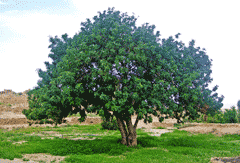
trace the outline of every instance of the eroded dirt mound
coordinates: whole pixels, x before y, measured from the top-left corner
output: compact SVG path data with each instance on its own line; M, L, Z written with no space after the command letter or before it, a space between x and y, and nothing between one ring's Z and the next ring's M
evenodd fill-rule
M39 120L35 121L29 120L26 118L12 118L8 119L0 119L0 128L9 130L9 131L15 128L19 128L36 127L45 127L47 126L52 127L56 125L54 124L49 124L47 123L43 124L39 124L40 121ZM69 118L65 118L66 122L61 124L57 124L57 126L63 126L68 124L73 125L73 124L84 125L94 124L98 124L102 122L101 118L91 117L87 117L85 121L80 123L77 119L81 117L67 117ZM30 126L29 127L29 122L32 125ZM52 121L49 119L48 119L48 120Z

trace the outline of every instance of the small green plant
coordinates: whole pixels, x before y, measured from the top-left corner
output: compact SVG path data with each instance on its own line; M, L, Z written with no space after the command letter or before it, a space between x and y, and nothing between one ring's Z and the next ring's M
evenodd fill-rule
M214 123L215 121L214 117L212 117L208 115L207 123Z
M100 123L102 124L101 125L103 129L112 130L119 130L119 129L116 118L114 115L113 119L110 117L109 121L106 121L106 118L102 117L100 118L104 121Z
M230 110L226 110L226 112L224 114L224 118L227 124L228 123L238 123L237 114L236 110L234 106L232 106Z
M38 123L41 124L45 124L45 120L42 120Z
M40 121L42 125L43 123L46 124L53 124L55 122L45 119L44 119Z
M155 128L156 129L167 129L164 127L160 127L162 126Z
M184 125L180 124L174 123L174 127L178 128L177 129L185 128L186 127L190 127L195 126L197 125L191 124L182 124Z
M200 123L204 121L204 118L202 114L201 114L199 118L198 118L194 120L190 119L186 122L194 122ZM185 122L187 121L183 121Z
M182 124L174 123L174 128L175 126L178 130L179 128L181 125Z
M240 123L240 110L237 115L238 122Z
M213 116L215 117L211 117L209 113L208 117L209 117L208 123L225 123L224 116L221 112L220 114L217 114Z
M8 106L12 106L9 102L7 105ZM0 101L0 105L3 105L5 103L1 103Z
M9 103L6 105L11 107L12 105Z

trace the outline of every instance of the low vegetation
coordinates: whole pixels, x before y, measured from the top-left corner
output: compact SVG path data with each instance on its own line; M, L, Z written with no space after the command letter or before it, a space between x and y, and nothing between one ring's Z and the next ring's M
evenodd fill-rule
M34 153L49 153L54 156L67 156L63 162L137 162L140 160L143 162L196 162L209 162L212 157L234 157L239 155L239 146L240 144L239 135L235 134L233 135L227 134L220 137L216 136L211 133L205 134L191 134L186 131L177 130L193 124L183 125L175 125L178 129L174 129L173 132L164 133L159 136L150 136L150 133L145 132L141 129L137 129L138 139L137 137L138 145L135 147L128 147L120 143L121 135L120 130L109 130L103 129L99 123L94 125L70 125L59 127L33 127L16 129L9 131L0 128L0 148L1 158L6 159L22 158L22 155ZM62 135L62 137L53 137L53 139L41 139L41 137L37 135L27 135L33 133L45 133L48 131L55 131ZM93 140L75 140L67 139L73 135L76 137L83 135L88 138L96 138ZM19 141L28 141L22 144L13 144L13 142L17 142ZM200 117L196 122L205 123ZM166 129L161 126L156 129ZM209 116L208 120L215 119ZM77 132L78 136L75 135Z

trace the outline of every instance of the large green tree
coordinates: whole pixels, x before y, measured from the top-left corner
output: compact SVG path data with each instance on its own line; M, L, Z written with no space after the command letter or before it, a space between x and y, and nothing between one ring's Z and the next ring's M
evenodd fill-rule
M85 111L78 106L82 105L89 112L94 112L108 119L112 116L115 116L117 120L122 139L121 143L128 146L137 146L136 131L138 121L144 118L145 123L152 123L152 117L147 115L149 113L159 117L159 122L163 121L165 117L160 117L157 112L158 110L162 114L170 115L178 119L178 123L180 123L180 117L172 113L182 113L184 109L194 119L200 116L196 113L200 110L193 107L202 100L198 98L202 94L199 86L193 87L192 81L200 77L200 70L190 71L190 68L195 67L195 62L192 56L186 54L185 58L181 60L181 53L177 51L171 52L171 47L165 46L161 46L158 42L159 30L155 36L153 33L155 26L144 26L136 28L135 25L136 18L125 15L120 16L118 11L114 12L109 10L107 15L106 11L98 17L94 17L95 22L92 24L88 18L87 23L82 23L86 28L79 33L71 44L67 46L66 53L51 71L53 75L49 84L47 83L28 93L29 97L30 109L25 111L27 118L36 118L36 115L45 115L37 118L44 119L49 116L61 124L61 119L70 114L80 112L81 117L79 120L84 121L86 117ZM173 101L171 96L179 94L178 105ZM132 125L131 116L135 113L138 115L134 125ZM115 68L118 74L112 73ZM113 111L113 115L111 115L109 111ZM75 111L71 110L74 105ZM38 114L40 111L45 113Z

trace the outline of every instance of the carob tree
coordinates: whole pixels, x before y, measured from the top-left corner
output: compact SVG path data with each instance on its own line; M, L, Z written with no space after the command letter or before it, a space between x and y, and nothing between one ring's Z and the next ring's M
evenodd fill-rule
M61 123L63 117L80 112L81 117L78 121L83 122L86 117L85 110L89 113L94 112L108 119L114 116L116 117L122 138L121 143L128 146L137 146L137 140L136 128L139 120L143 119L146 124L152 122L152 118L148 113L158 116L160 122L164 121L164 117L158 115L157 110L161 114L165 114L167 119L169 115L177 119L179 123L185 123L179 119L188 115L193 119L199 118L198 112L201 110L195 106L203 103L203 95L199 85L193 86L193 81L199 80L201 72L199 66L189 52L193 47L182 50L176 50L178 42L173 42L172 36L161 46L158 42L159 30L154 36L153 31L155 26L144 26L136 28L135 24L136 18L132 17L125 17L127 14L120 16L118 11L115 12L109 9L108 14L104 13L94 17L95 22L93 24L88 18L86 23L80 23L87 28L81 28L82 32L75 36L73 41L67 45L66 53L55 66L51 68L52 77L48 77L49 81L34 89L28 92L28 97L30 109L24 112L27 118L38 119L53 118L57 123ZM131 116L135 113L138 115L134 125L132 125ZM177 102L172 99L173 96L177 97ZM182 116L184 110L186 111L186 115ZM81 110L81 104L85 108ZM180 112L180 116L176 114Z

